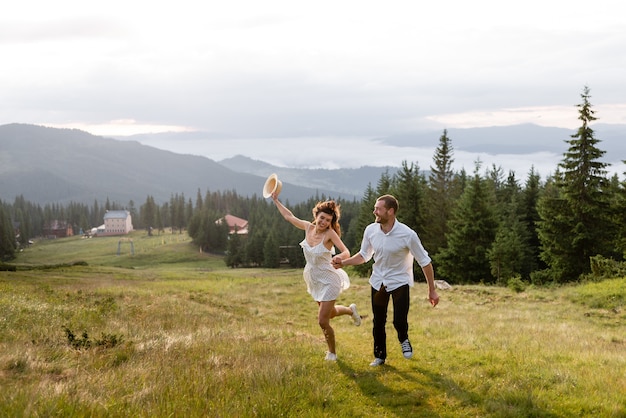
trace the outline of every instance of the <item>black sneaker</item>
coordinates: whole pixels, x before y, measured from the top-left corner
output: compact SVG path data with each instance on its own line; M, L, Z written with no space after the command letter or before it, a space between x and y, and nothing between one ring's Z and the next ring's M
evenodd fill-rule
M405 340L405 341L401 343L402 352L405 359L409 359L413 357L413 352L412 347L408 339Z

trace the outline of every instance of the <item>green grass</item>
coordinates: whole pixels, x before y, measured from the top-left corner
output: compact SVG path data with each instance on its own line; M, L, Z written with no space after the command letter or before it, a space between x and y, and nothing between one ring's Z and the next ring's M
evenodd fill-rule
M317 307L306 292L300 270L230 269L215 255L201 254L185 234L150 237L135 232L132 237L135 251L117 254L118 238L72 238L39 242L19 255L17 272L0 272L0 416L153 417L276 417L280 416L317 417L626 417L626 279L548 289L530 287L519 293L507 288L480 286L456 286L440 293L442 301L434 310L427 305L425 284L419 282L411 292L410 333L416 356L410 361L403 359L392 325L388 324L389 357L386 365L375 369L368 366L372 358L371 321L355 328L347 316L333 320L337 338L338 363L324 362L325 342L316 320ZM339 304L358 303L363 314L369 314L369 287L365 278L352 278L352 287L340 296ZM66 329L90 344L70 344Z

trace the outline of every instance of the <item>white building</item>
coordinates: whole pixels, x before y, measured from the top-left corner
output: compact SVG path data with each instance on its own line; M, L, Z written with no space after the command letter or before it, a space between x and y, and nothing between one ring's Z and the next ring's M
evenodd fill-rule
M98 235L123 235L127 234L133 230L131 215L129 211L125 210L110 210L105 213L104 218L104 231L98 230Z

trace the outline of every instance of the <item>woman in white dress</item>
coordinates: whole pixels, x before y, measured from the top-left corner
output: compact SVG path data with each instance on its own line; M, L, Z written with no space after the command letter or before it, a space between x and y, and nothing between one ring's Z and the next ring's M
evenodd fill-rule
M305 237L301 244L306 261L303 273L303 277L307 286L307 290L318 304L318 322L323 331L328 347L325 359L331 361L336 361L335 338L334 330L329 323L332 318L343 315L351 315L356 326L360 325L361 317L357 311L356 305L352 304L348 307L341 305L335 305L336 300L341 292L350 286L349 278L345 270L333 268L331 261L335 248L341 251L337 256L347 259L351 254L340 238L341 232L339 224L340 212L340 206L331 200L319 203L312 209L314 221L310 222L298 218L279 201L276 193L272 193L271 197L282 216L293 225L305 231Z

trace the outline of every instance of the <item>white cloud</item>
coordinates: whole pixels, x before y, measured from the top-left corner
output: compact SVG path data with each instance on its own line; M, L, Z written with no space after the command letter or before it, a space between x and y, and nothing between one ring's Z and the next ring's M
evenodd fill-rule
M148 133L179 132L186 132L193 131L192 129L179 126L148 124L140 124L133 120L113 120L108 122L99 124L71 123L54 124L48 125L50 127L66 129L76 129L85 131L97 136L113 136L111 137L134 135Z
M420 2L406 0L376 1L320 1L311 5L287 0L207 2L185 0L174 3L112 0L104 5L80 1L61 0L54 2L38 0L14 3L0 17L0 51L2 55L0 123L17 122L79 127L96 134L152 132L194 129L248 137L300 137L367 138L433 127L493 126L525 122L572 128L577 126L576 104L584 84L589 86L602 123L624 123L626 54L626 26L620 13L622 0L528 1L516 4L492 0Z
M576 129L581 123L578 119L578 111L575 105L567 106L541 106L505 109L495 109L491 111L475 111L462 113L433 115L425 118L447 127L462 128L516 125L526 123L532 123L540 126ZM612 124L626 124L626 104L606 104L592 107L598 116L597 122Z

